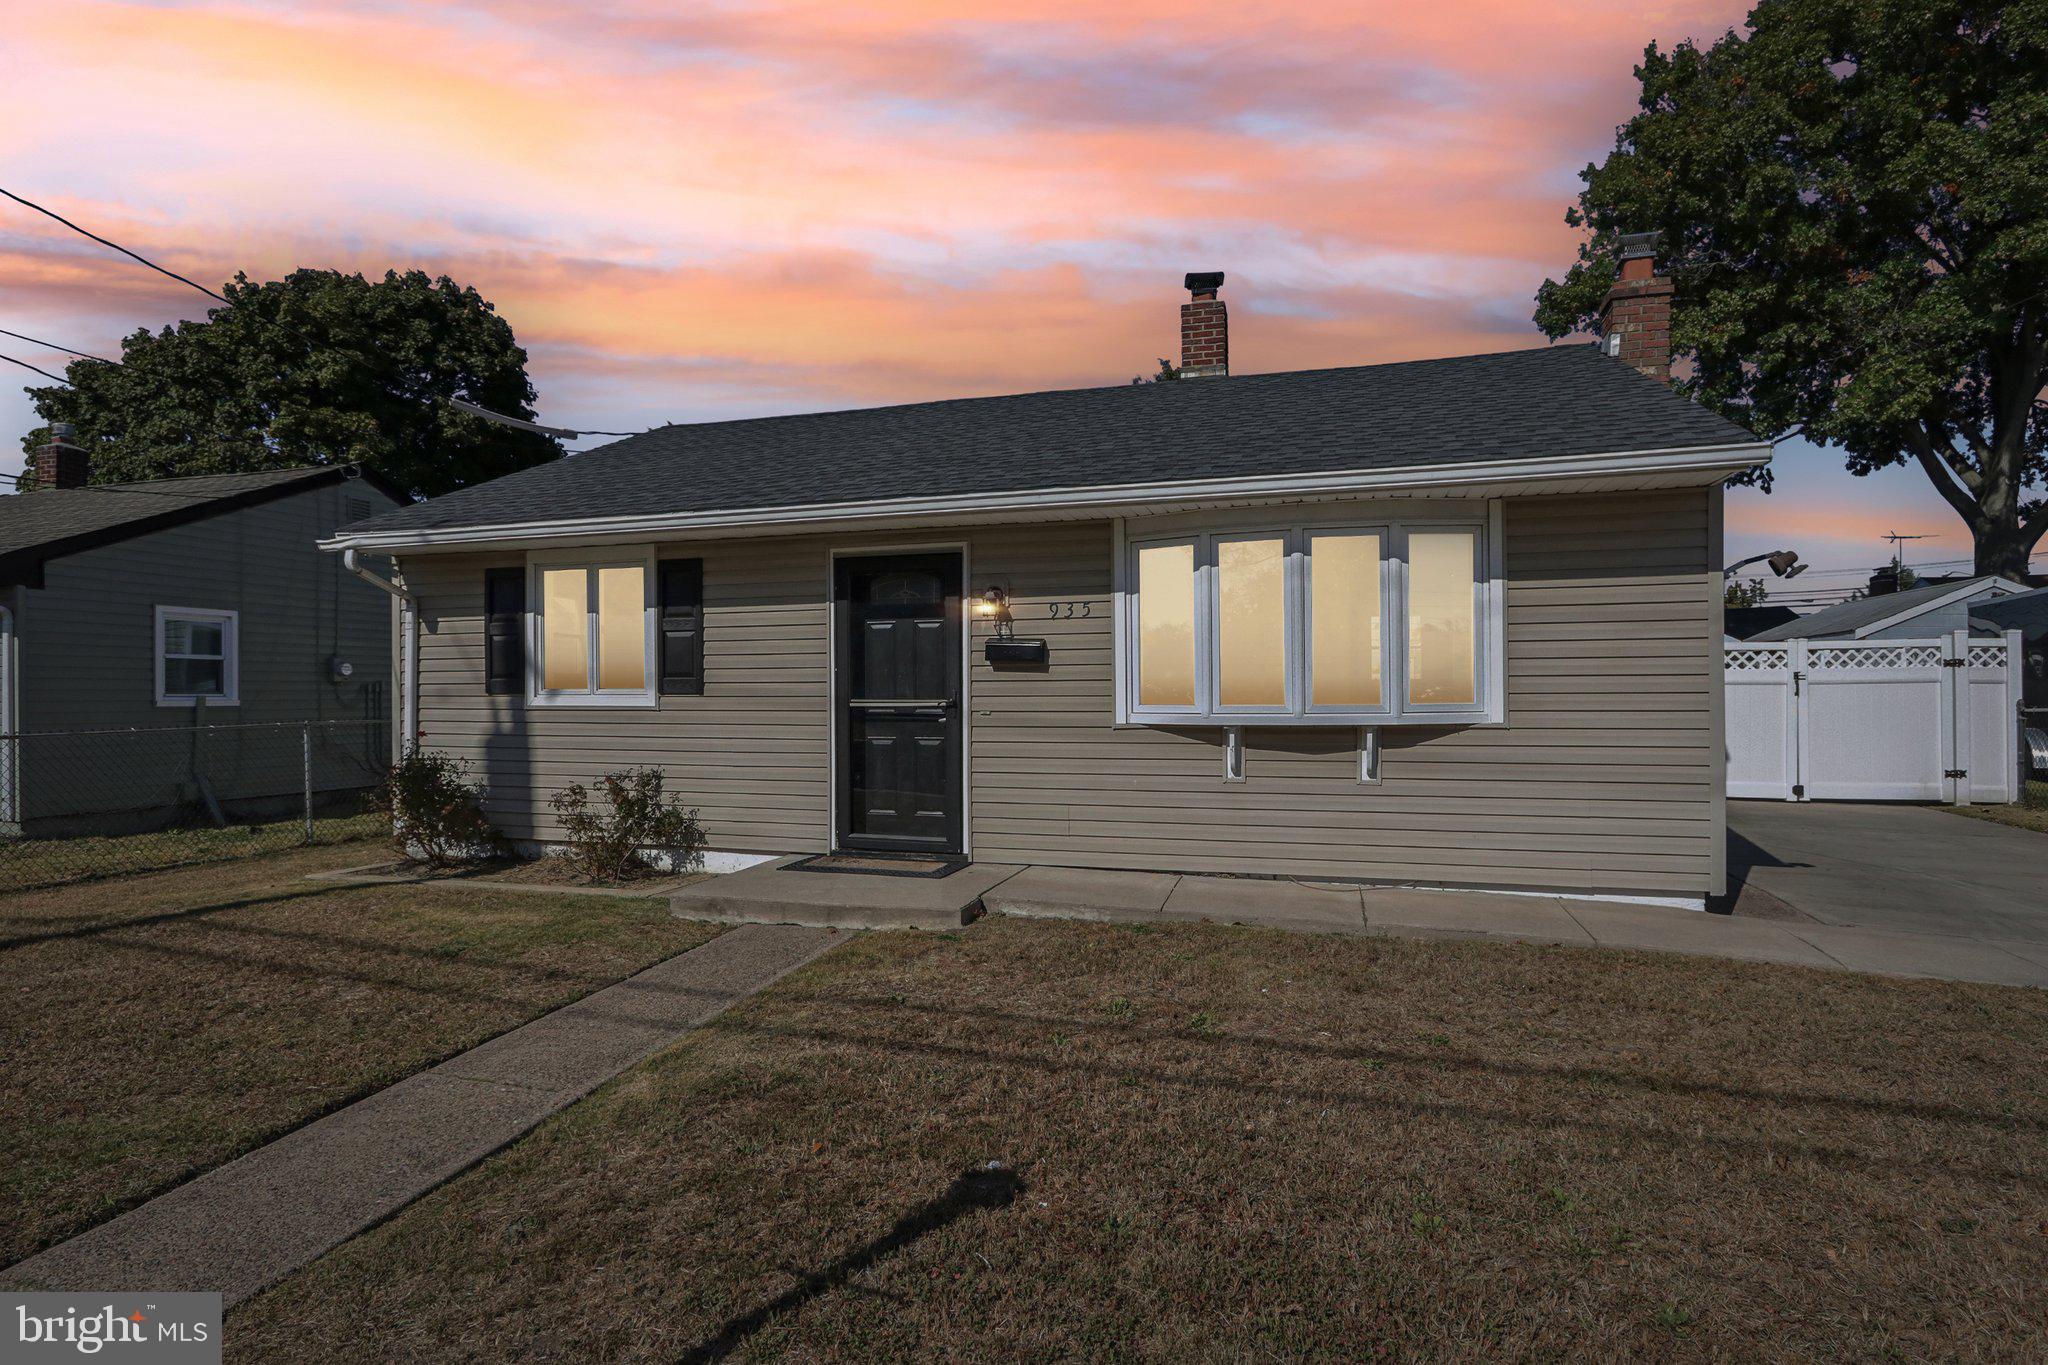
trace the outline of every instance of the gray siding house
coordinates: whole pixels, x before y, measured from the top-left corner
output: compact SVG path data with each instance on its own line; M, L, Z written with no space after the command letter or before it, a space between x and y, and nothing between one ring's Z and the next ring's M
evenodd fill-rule
M1794 618L1748 637L1753 644L1792 639L1925 639L1973 628L1972 618L1981 606L2027 590L2026 585L1995 576L1982 576L1965 580L1937 583L1855 599Z
M1180 870L1617 895L1695 903L1723 889L1721 480L1769 459L1765 445L1669 391L1662 329L1613 328L1609 342L1372 367L1230 377L1219 277L1191 276L1181 324L1192 376L1174 382L665 428L341 529L328 548L395 556L404 603L403 707L427 744L469 758L490 789L489 813L513 837L544 843L560 835L547 802L565 784L652 763L700 813L720 866L791 853L861 850L1106 869Z
M342 524L394 508L404 500L395 490L346 466L87 485L83 451L61 445L41 453L42 488L0 499L0 733L13 735L0 776L0 820L31 831L72 819L130 814L146 824L162 802L175 799L190 763L188 746L154 737L81 733L375 718L388 712L393 633L390 601L316 546ZM265 773L249 732L225 729L207 739L224 801L258 794L262 784L296 786L296 764Z

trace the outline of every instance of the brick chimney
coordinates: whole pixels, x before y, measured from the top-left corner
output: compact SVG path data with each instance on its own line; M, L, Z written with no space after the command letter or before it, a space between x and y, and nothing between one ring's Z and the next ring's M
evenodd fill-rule
M1670 314L1674 287L1669 277L1656 274L1656 255L1661 234L1652 232L1622 236L1619 275L1602 305L1600 323L1604 351L1665 384L1670 380Z
M73 443L74 429L70 423L57 422L50 425L50 441L36 449L34 466L37 490L80 488L89 482L90 464L88 451Z
M1181 355L1180 378L1187 379L1229 375L1227 306L1216 296L1225 278L1223 271L1188 273L1184 282L1192 300L1181 305Z

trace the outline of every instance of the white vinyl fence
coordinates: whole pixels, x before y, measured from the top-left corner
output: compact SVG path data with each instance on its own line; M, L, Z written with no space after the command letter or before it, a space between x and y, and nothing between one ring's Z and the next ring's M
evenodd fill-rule
M1798 640L1726 645L1727 794L1731 797L1795 800L1902 800L1959 803L2017 801L2022 783L2017 750L2022 651L2019 631L1997 638L1972 638L1960 631L1932 639Z

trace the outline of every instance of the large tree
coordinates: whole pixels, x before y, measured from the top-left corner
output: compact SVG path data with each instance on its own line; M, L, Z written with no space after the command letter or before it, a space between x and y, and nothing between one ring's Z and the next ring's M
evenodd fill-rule
M1692 362L1679 387L1767 437L1801 435L1842 450L1852 473L1915 462L1971 530L1978 572L2020 575L2048 525L2048 402L2048 0L1971 4L1902 0L1767 0L1713 46L1649 47L1636 70L1641 103L1604 162L1583 171L1584 189L1566 219L1587 232L1574 267L1538 290L1536 322L1555 338L1592 323L1614 275L1618 235L1658 229L1675 288L1673 353Z
M278 282L253 283L240 275L224 289L229 303L209 309L206 319L133 334L122 342L119 366L79 359L66 368L68 384L29 390L44 421L70 421L91 453L95 483L360 461L421 498L490 479L561 455L556 441L461 413L444 400L457 396L504 414L530 419L535 395L511 328L474 289L416 271L386 274L381 283L334 271L298 270ZM24 438L27 450L43 441L45 428Z

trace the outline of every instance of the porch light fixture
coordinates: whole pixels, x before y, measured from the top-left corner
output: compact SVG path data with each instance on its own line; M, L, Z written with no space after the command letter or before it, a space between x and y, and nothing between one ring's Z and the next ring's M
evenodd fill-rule
M994 621L998 637L1006 637L1012 632L1013 624L1007 594L1001 587L992 585L974 600L974 614Z

